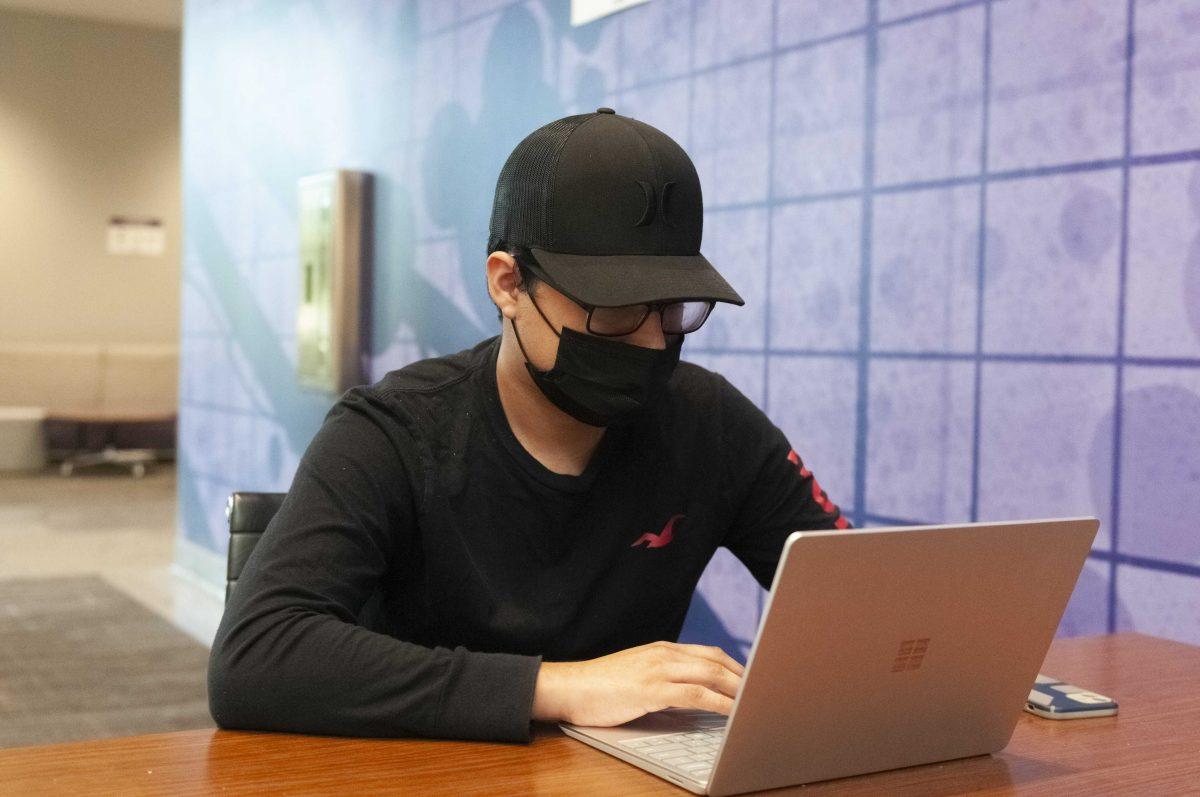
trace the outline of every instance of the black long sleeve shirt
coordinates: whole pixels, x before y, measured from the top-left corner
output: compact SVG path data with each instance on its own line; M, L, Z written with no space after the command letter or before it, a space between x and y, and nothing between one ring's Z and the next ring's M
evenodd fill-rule
M723 376L681 361L663 396L632 425L608 428L585 471L577 476L553 473L527 452L513 434L499 400L496 379L497 336L456 354L417 362L343 394L304 453L286 498L245 565L214 639L209 668L210 709L221 727L372 737L416 736L528 741L535 681L541 660L582 660L649 642L677 639L698 578L719 545L728 547L765 587L770 585L787 534L795 530L848 526L776 426Z

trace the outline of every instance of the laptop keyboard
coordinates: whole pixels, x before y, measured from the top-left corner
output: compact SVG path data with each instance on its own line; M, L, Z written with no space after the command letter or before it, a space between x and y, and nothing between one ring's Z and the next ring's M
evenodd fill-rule
M702 781L706 780L711 772L717 753L725 732L726 717L705 712L698 713L694 721L696 730L646 737L620 742L621 746L630 749L641 756L681 771L694 778Z

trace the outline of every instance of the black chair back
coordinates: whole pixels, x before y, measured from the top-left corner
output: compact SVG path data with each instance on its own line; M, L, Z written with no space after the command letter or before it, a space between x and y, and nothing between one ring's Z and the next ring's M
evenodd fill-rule
M287 493L234 492L228 500L226 510L230 536L227 563L227 584L225 600L227 604L239 576L255 545L282 503Z

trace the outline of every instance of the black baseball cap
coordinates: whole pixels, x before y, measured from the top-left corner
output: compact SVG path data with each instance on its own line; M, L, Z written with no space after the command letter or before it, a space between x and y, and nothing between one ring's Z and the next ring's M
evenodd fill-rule
M520 142L507 159L497 181L490 226L489 254L500 241L528 248L555 286L579 301L596 306L613 306L669 300L711 300L743 305L744 301L699 251L703 224L703 203L700 182L691 159L675 141L655 127L600 107L596 112L564 117L537 129Z

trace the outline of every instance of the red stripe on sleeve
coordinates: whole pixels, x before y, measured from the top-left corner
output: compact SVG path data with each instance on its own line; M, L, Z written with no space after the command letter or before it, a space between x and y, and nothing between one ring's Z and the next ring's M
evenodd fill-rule
M798 455L794 450L790 450L787 457L789 461L797 471L800 478L807 478L812 477L812 498L827 514L836 514L839 510L829 498L809 469L801 463ZM849 524L843 516L839 515L834 524L836 528L841 529L849 528Z

